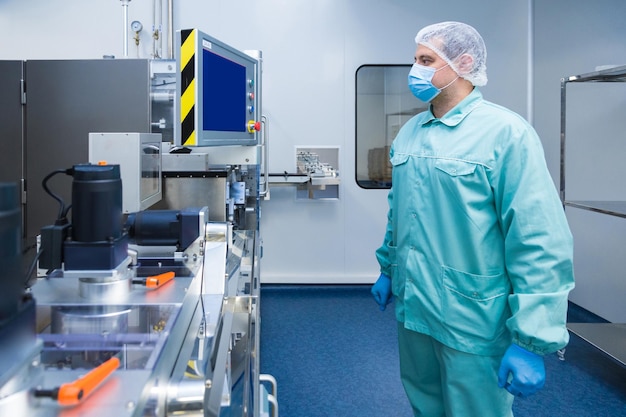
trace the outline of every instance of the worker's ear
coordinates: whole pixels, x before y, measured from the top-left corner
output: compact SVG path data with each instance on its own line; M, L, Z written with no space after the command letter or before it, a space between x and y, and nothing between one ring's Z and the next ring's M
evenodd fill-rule
M467 54L462 54L459 58L458 62L458 66L459 74L462 75L469 74L472 70L474 66L474 59L471 55Z

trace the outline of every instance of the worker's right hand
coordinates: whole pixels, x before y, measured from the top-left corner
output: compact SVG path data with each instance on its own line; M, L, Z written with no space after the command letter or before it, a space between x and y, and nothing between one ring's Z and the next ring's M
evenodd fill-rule
M377 281L372 287L371 292L373 296L381 311L384 311L387 305L392 302L391 280L386 274L381 273Z
M537 354L527 350L515 344L511 344L501 361L501 363L498 373L498 385L508 391L515 396L526 397L538 391L544 386L545 380L545 369L543 357Z

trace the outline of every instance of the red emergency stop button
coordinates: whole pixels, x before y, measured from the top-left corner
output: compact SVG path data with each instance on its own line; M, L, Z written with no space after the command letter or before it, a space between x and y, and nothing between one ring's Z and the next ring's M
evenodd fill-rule
M261 129L261 123L258 121L257 121L252 120L248 121L248 131L249 133L253 133L256 131L260 131Z

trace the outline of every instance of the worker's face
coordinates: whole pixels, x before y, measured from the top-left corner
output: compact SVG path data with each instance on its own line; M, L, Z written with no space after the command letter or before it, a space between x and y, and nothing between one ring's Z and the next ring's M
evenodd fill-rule
M454 70L447 64L447 62L431 49L423 45L419 44L416 50L414 59L417 64L432 68L439 71L435 72L431 82L438 88L441 88L448 85L455 80L458 76Z

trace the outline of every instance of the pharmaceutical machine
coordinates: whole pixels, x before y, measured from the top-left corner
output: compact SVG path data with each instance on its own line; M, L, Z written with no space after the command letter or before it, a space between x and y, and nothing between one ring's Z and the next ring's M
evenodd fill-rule
M81 141L77 161L46 161L55 167L37 178L43 204L29 213L47 213L37 236L36 256L24 257L29 233L24 233L23 185L18 182L0 182L0 233L3 291L0 297L0 415L57 416L278 416L275 379L259 373L260 266L262 245L259 228L259 201L267 190L262 177L265 141L261 111L261 52L241 52L196 29L178 31L176 61L149 63L165 70L149 72L152 86L149 99L150 129L138 132L107 128L93 129Z

